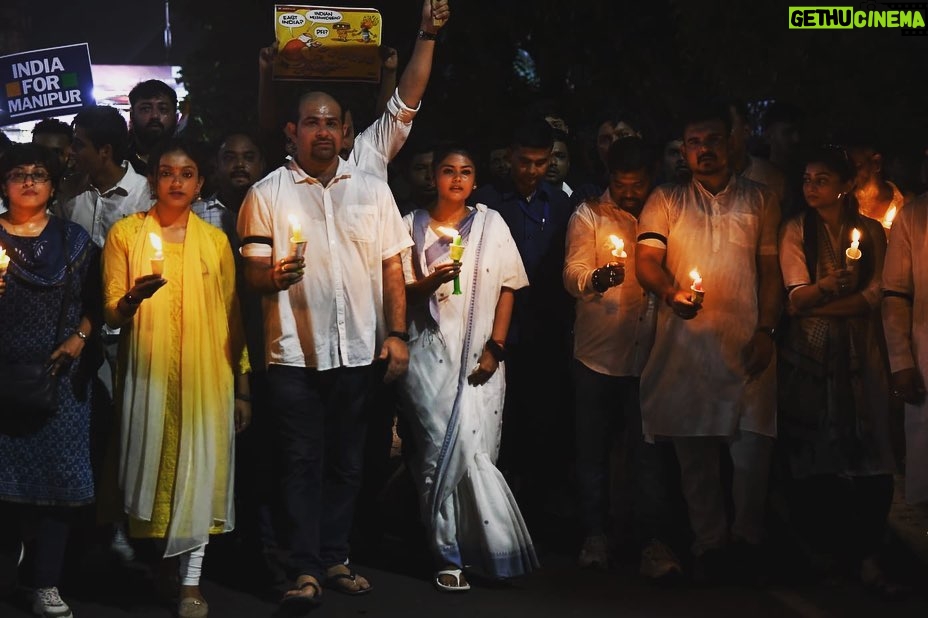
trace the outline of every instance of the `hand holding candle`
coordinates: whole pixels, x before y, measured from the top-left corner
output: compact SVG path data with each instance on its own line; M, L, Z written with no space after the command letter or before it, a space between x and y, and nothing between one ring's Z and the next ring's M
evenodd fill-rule
M455 264L460 264L463 256L464 248L462 241L462 237L456 229L448 227L441 227L437 230L447 236L452 238L452 242L449 248L449 256ZM453 281L453 295L458 295L462 294L459 276L456 276Z
M149 234L150 242L154 250L154 254L150 261L151 265L152 274L161 276L163 272L164 260L162 241L161 237L151 231Z
M290 255L294 257L303 257L307 242L302 233L301 225L295 215L291 214L287 217L290 223Z
M705 293L702 284L702 279L700 274L695 267L690 273L690 277L694 280L691 286L691 294L690 299L694 304L701 305L703 301Z

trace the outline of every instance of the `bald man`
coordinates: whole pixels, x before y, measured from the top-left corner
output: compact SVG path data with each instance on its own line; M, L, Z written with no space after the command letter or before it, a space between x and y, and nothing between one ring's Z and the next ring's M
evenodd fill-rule
M341 104L325 92L304 93L285 131L297 148L295 158L253 185L245 197L238 220L246 282L263 296L268 381L286 467L283 482L290 529L292 560L299 573L294 586L283 598L285 605L318 605L322 585L351 595L371 591L370 582L350 569L348 541L361 474L366 420L362 410L367 394L379 376L391 382L405 371L408 360L405 326L405 288L399 252L413 245L386 182L339 158L345 127ZM304 238L303 255L290 239Z

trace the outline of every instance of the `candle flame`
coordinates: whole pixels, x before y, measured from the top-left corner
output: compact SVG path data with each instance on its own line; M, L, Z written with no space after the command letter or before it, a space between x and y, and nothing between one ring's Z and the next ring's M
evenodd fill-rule
M883 225L888 228L891 227L893 221L897 213L897 208L894 206L890 206L885 215L884 214Z
M697 269L695 268L690 271L690 276L694 281L701 280L701 276Z
M156 253L162 253L162 242L161 237L151 231L149 234L150 242Z
M289 214L288 218L290 225L291 242L302 242L303 238L301 225L294 214Z
M624 240L620 238L615 235L609 235L609 238L612 243L614 247L614 253L618 254L624 251Z
M445 236L449 237L453 239L454 237L458 235L458 231L453 228L445 226L437 227L437 231L441 232Z
M6 250L1 247L0 248L0 263L2 263L7 258L6 254Z
M854 228L852 232L851 237L852 242L859 242L861 237L861 232L856 228Z

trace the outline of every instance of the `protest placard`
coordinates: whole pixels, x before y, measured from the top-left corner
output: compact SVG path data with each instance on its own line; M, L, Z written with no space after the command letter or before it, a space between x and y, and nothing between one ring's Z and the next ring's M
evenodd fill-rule
M0 74L3 78L2 100L0 104L0 125L7 125L33 119L76 113L79 108L94 104L92 71L88 44L79 44L22 52L0 57Z
M274 69L274 78L281 80L317 80L378 82L380 78L380 62L378 48L381 42L381 17L376 9L284 5L275 5L275 30L278 43L278 52Z

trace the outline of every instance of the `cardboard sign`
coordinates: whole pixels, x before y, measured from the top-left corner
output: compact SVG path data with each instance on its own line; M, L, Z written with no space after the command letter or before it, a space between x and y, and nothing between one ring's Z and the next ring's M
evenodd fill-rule
M379 82L381 65L378 48L381 42L381 20L379 12L375 9L282 5L275 5L275 28L278 50L274 70L274 78L280 80L314 80Z
M93 105L93 81L88 44L79 44L24 52L0 57L0 74L3 78L2 105L0 109L0 125L7 125L28 120L75 113L81 107Z

